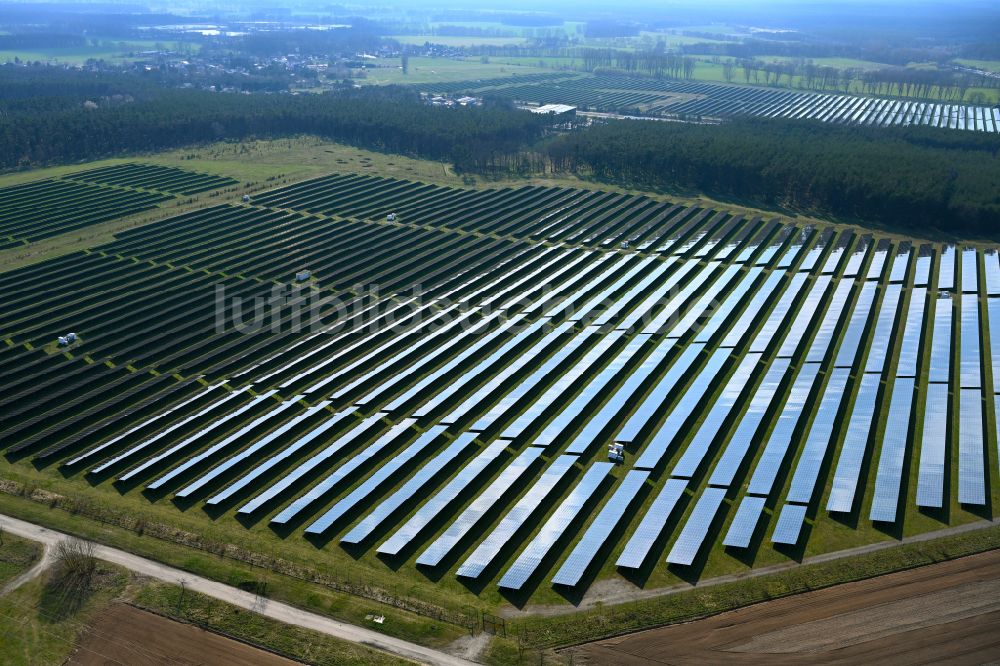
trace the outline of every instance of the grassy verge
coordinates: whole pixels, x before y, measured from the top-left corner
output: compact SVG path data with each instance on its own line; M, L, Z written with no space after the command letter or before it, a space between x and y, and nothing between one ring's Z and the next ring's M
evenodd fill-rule
M0 587L27 570L39 559L42 553L42 548L39 543L5 533L0 535Z
M337 639L314 631L282 623L191 591L183 591L177 586L151 582L139 589L132 600L136 605L173 619L194 624L200 627L310 664L325 665L391 665L412 663L364 646Z
M134 578L125 570L100 562L90 584L82 595L65 595L61 586L51 571L0 599L0 621L4 622L0 636L0 663L11 666L64 663L75 650L80 650L79 641L91 623L116 600L130 602L169 618L193 624L213 632L310 664L331 665L385 666L411 663L373 649L302 628L287 625L190 591L182 595L179 587ZM41 550L37 543L5 535L0 558L10 557L10 551L22 556Z
M208 552L92 520L22 498L0 493L0 512L86 539L125 550L197 575L238 587L265 584L271 599L285 602L308 610L413 642L434 647L441 647L468 633L468 629L330 588ZM384 615L385 622L377 625L366 618L370 614ZM377 581L369 581L359 576L356 582L360 585L375 583L375 590L379 589Z
M127 574L106 565L101 565L95 573L92 583L84 596L70 599L63 595L58 584L48 575L29 582L0 599L0 620L4 629L0 632L0 661L6 666L29 666L64 663L73 650L77 639L89 621L125 590L128 578Z
M514 634L519 634L521 645L536 648L566 646L678 622L691 620L769 600L849 582L856 581L1000 548L1000 526L886 549L828 562L801 566L773 574L614 606L568 616L524 619L517 622ZM495 639L490 663L506 663L512 647L518 645L513 639Z

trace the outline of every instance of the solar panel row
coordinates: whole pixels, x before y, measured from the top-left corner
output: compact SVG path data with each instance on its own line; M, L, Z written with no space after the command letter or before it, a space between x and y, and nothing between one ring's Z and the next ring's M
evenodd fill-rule
M426 566L437 566L466 535L482 520L485 515L508 495L515 484L541 457L542 449L529 447L523 451L475 499L417 559L415 563ZM565 459L560 465L554 468L554 472L560 476L567 471L572 462ZM386 552L381 547L378 552Z
M422 504L415 514L388 539L378 547L377 552L388 555L395 556L410 544L434 519L445 511L474 483L485 475L487 471L500 457L506 449L507 442L503 440L496 440L488 446L454 476L443 488ZM530 449L522 454L523 460L509 472L505 472L504 481L512 481L526 470L529 465L539 457L540 449ZM401 490L385 502L402 503L408 496L395 497L403 491ZM391 512L391 506L384 509L380 506L375 513ZM464 432L456 442L470 434ZM503 487L495 484L499 488Z
M563 538L571 523L578 518L585 505L589 502L606 479L615 465L608 462L595 462L550 516L538 532L500 579L497 586L509 589L521 589L535 573L542 562L559 540Z
M644 487L649 476L649 472L640 470L630 470L588 528L552 579L554 584L572 587L577 585L602 548L606 546L614 530L624 521L631 518L628 512L640 490Z
M338 501L304 530L306 534L323 534L362 502L370 501L369 498L392 480L395 475L405 474L410 463L437 442L447 427L438 424L423 432L409 445L386 463L382 465L372 474L347 495ZM449 455L448 461L458 455L469 443L465 442L460 446L449 447L442 455Z
M476 578L492 563L502 548L529 525L542 503L554 490L556 486L566 475L569 470L577 461L577 456L564 455L559 457L545 470L541 476L506 514L492 531L465 560L456 572L457 576ZM606 475L608 463L596 463L598 470L602 476ZM572 508L576 503L568 505Z

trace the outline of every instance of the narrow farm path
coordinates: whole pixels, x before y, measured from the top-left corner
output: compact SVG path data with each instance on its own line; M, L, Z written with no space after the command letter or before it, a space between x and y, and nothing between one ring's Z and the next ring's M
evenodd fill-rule
M95 556L100 559L165 582L177 584L184 583L189 589L279 621L321 632L338 638L385 651L417 662L434 666L466 666L474 662L364 628L312 613L281 602L267 601L262 605L255 594L220 583L111 547L95 544ZM0 514L0 527L13 534L41 542L51 551L58 543L71 537L66 534L8 516Z
M54 561L53 548L44 542L42 555L37 563L28 570L6 583L0 590L0 597L4 596L17 589L26 583L41 575Z

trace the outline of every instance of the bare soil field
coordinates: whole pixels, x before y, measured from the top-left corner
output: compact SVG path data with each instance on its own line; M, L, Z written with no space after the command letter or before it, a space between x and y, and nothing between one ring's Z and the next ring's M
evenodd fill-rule
M160 666L164 665L189 666L208 664L215 666L294 666L298 663L184 623L176 622L122 603L112 605L87 627L73 654L67 662L67 666Z
M570 648L576 664L668 664L739 663L743 664L854 663L916 664L925 663L969 664L1000 663L1000 550L772 601L689 623L660 628Z

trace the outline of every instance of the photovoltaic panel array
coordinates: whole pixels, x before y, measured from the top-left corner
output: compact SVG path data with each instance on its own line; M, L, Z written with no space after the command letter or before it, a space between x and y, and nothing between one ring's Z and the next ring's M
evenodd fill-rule
M477 578L494 561L500 550L530 523L545 498L550 495L569 470L578 461L576 456L563 455L556 459L541 476L506 514L494 529L465 560L456 572L458 576ZM569 505L568 513L577 505L575 501ZM608 471L598 466L598 470L603 476ZM590 485L583 488L585 494Z
M565 532L604 482L614 465L608 462L596 462L588 470L567 496L543 525L539 533L533 538L498 582L499 587L511 589L521 589L537 570L541 563L560 539L564 537Z
M612 533L621 523L629 518L629 511L636 497L645 484L649 476L649 472L640 470L630 470L607 503L606 503L552 579L552 583L571 587L575 587L583 577L586 571L602 548L606 546Z

